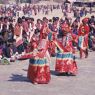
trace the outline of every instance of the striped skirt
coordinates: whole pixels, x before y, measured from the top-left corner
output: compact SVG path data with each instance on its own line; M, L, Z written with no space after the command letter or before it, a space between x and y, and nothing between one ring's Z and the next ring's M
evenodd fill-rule
M65 52L67 53L57 53L56 63L55 70L60 73L68 73L66 72L70 73L75 74L77 73L77 66L75 61L74 58L73 54L69 52Z
M45 84L49 83L50 79L51 79L50 74L50 68L48 62L47 64L47 59L45 58L34 58L30 59L29 63L30 62L28 70L28 78L33 82L31 83L35 83L35 82L39 84Z

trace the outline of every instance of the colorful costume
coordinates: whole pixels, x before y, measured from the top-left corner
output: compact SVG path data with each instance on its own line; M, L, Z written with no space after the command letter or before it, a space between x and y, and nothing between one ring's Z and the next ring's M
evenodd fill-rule
M51 56L55 56L56 52L55 54L56 47L54 43L53 44L53 40L55 37L55 33L54 32L50 32L48 36L49 40L49 49L48 49Z
M23 27L17 24L16 25L14 31L14 39L16 39L16 46L19 54L22 54L20 53L24 52L23 41L22 35L23 29Z
M66 73L70 74L68 73L75 75L77 72L77 67L75 59L74 61L73 49L72 42L72 38L71 33L67 33L64 37L63 35L63 38L61 42L56 40L57 41L54 41L58 49L58 51L56 57L56 63L55 70L60 73ZM66 32L68 32L69 28L66 29L66 25L63 29L65 29Z
M48 40L43 38L43 37L42 35L37 49L36 48L36 52L34 49L33 55L34 53L35 57L32 57L29 62L30 62L28 70L28 77L33 83L44 84L49 82L51 77L50 76L50 70L48 56L49 52L48 54Z
M88 55L87 49L88 47L88 37L90 29L87 23L88 22L88 18L84 18L86 19L83 19L83 23L84 23L86 24L81 24L79 28L78 36L79 36L78 44L80 51L80 58L82 58L82 53L84 52L85 53L85 57L89 56Z

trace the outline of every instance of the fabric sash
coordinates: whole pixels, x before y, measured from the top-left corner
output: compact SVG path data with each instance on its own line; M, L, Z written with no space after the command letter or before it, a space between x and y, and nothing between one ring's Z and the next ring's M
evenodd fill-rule
M63 47L62 43L58 42L60 41L54 40L56 41L53 41L58 48L59 48L62 53L64 52L68 52L68 50L64 47Z

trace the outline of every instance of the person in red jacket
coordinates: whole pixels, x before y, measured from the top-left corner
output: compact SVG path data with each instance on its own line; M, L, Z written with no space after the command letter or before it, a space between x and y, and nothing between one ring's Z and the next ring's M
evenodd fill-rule
M79 38L78 40L78 44L80 51L80 58L84 57L83 56L83 52L85 56L86 59L88 56L88 36L90 29L88 25L89 18L84 18L82 21L82 23L79 28L78 34Z

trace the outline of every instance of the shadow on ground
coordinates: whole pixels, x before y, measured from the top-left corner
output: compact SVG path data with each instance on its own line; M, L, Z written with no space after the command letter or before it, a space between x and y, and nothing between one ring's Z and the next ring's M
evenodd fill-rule
M50 70L51 74L51 75L56 76L69 76L65 73L59 73L53 70Z
M8 81L21 82L30 82L30 80L26 77L22 75L14 74L13 73L10 77L10 81L9 79Z
M71 73L72 74L64 73L59 73L53 70L50 70L51 74L51 75L56 76L68 76L66 77L73 76L77 76L75 75Z
M57 76L57 72L53 70L50 70L51 75Z

